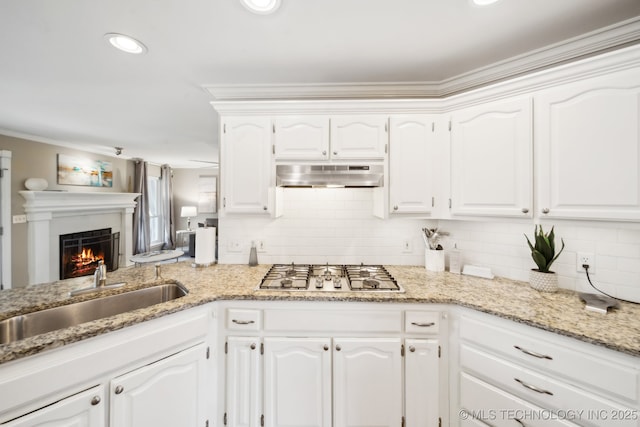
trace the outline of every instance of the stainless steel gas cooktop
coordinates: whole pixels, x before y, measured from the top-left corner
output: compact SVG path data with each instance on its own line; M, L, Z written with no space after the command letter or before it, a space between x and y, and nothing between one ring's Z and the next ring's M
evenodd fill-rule
M274 264L267 273L258 286L257 290L316 291L347 291L370 292L404 292L404 290L384 267L380 265L347 265L295 264Z

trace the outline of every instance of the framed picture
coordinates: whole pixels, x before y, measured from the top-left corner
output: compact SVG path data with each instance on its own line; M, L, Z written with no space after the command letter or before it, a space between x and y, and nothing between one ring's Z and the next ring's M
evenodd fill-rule
M200 176L198 183L198 213L216 213L217 201L217 180L216 176Z
M111 162L79 158L62 154L58 154L57 177L57 183L63 185L91 186L92 187L112 187L113 183L113 171Z

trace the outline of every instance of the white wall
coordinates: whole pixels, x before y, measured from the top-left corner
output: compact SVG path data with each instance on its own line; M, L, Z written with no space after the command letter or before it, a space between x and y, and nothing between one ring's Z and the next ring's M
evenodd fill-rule
M625 299L640 301L640 224L557 220L552 222L548 221L541 223L546 232L555 225L556 247L560 247L560 238L564 239L566 247L551 269L559 274L559 286L572 290L595 292L589 285L584 272L577 272L577 252L589 252L595 254L595 272L590 274L595 286L612 295ZM451 248L455 243L462 252L463 263L489 266L495 275L519 280L528 281L529 270L537 267L531 258L524 234L533 239L534 226L531 221L448 221L439 221L440 228L451 233L444 243L446 249Z
M234 215L221 218L219 225L219 263L248 263L251 240L264 240L266 252L258 252L258 262L264 264L279 263L362 263L413 265L424 263L424 244L420 236L421 228L436 222L412 219L397 219L381 220L372 215L373 189L300 189L286 188L284 192L284 209L282 217L275 219L250 215ZM231 252L229 246L234 240L240 244L240 252ZM403 252L404 240L410 240L412 252Z

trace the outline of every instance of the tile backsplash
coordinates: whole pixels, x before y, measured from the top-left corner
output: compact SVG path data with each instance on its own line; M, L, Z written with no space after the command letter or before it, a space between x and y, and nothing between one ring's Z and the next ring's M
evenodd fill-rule
M259 263L267 264L276 263L363 263L410 265L424 264L424 244L421 239L421 228L438 222L403 218L383 220L373 217L373 190L366 188L358 189L328 188L285 188L284 193L283 216L276 218L237 215L220 218L219 243L219 263L247 263L251 241L263 240L265 251L258 254ZM235 242L239 244L239 252L232 251ZM409 248L405 249L405 242L409 242Z
M424 244L421 237L421 228L438 226L451 234L441 242L447 250L456 244L462 255L462 263L490 267L495 275L527 282L530 269L535 268L524 235L533 236L534 226L532 220L431 220L404 218L377 219L373 215L373 189L302 189L286 188L284 192L283 215L279 218L260 217L253 215L238 215L221 217L219 233L219 263L248 263L251 241L264 241L264 251L258 253L259 263L376 263L392 265L424 265ZM547 220L541 223L546 231L554 224L557 239L563 238L567 246L551 269L558 273L560 287L580 291L592 291L583 272L578 272L576 266L578 252L594 253L596 270L591 275L593 284L606 292L621 298L640 301L640 224L559 220L551 222Z
M603 291L619 298L640 301L640 224L558 220L554 221L546 220L541 223L545 231L549 231L553 224L555 229L557 249L561 246L560 237L564 240L566 248L550 269L558 274L560 287L578 291L595 292L590 286L583 271L577 272L577 252L593 253L595 257L594 271L589 273L593 284ZM529 271L536 266L532 259L524 235L533 238L534 226L532 220L472 221L440 220L439 225L442 229L451 232L445 243L447 249L456 244L462 252L462 263L489 266L495 275L520 280L528 281Z

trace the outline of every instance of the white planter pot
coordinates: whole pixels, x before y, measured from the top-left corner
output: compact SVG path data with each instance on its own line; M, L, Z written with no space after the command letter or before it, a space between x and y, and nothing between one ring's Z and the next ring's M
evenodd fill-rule
M545 273L540 272L534 269L530 270L529 282L530 286L535 289L540 291L547 292L554 292L558 290L558 279L556 273L553 272Z
M425 266L426 270L430 271L439 272L444 271L445 267L445 250L433 250L427 249L425 253Z

